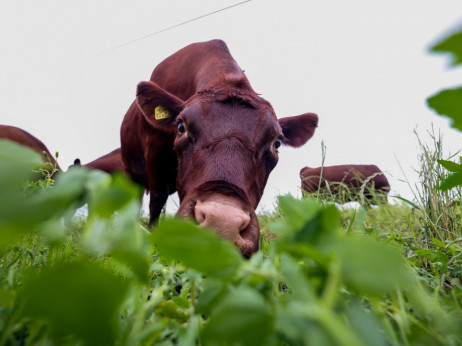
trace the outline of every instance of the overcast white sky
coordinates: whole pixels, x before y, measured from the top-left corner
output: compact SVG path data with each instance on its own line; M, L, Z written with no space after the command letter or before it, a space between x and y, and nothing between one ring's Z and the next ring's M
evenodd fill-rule
M319 115L319 128L310 142L300 149L282 149L279 163L270 177L261 205L266 210L272 210L275 195L289 192L300 196L299 170L305 166L317 167L321 165L321 140L327 147L326 165L347 164L376 164L385 172L392 186L392 193L413 198L399 167L399 162L413 186L416 178L413 168L418 167L416 138L412 131L416 126L423 139L432 124L443 132L445 148L453 152L462 149L462 134L449 128L448 121L435 115L426 106L425 99L440 89L462 84L462 69L447 69L447 58L427 54L427 47L451 29L462 24L462 1L398 0L377 1L363 0L340 0L284 1L254 0L117 49L112 48L171 26L240 2L203 0L189 1L170 0L156 1L81 0L77 1L53 0L1 0L0 5L0 123L21 127L42 140L52 152L59 151L61 168L66 168L79 156L84 164L120 146L120 124L135 95L137 82L148 79L155 66L166 57L188 44L215 38L223 39L238 63L245 71L254 89L272 104L279 118L313 111Z

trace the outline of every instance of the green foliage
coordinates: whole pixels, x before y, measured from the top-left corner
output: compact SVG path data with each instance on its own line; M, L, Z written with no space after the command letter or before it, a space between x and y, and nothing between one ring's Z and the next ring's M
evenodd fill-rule
M180 260L188 267L209 275L216 277L228 278L234 274L243 261L242 257L236 247L231 243L220 238L215 234L207 230L201 229L188 222L172 219L170 219L161 224L153 233L152 240L156 247L160 255L171 260Z
M440 187L443 190L448 190L453 188L459 185L462 185L462 157L459 157L460 164L455 163L451 161L443 160L438 160L438 163L450 172L452 173L445 179L441 182Z
M439 42L434 45L430 48L431 51L437 53L445 53L451 55L451 66L455 66L462 63L462 30L456 30L455 32L451 33L448 37L444 38Z
M333 205L323 205L313 199L298 200L288 196L280 196L278 215L265 215L262 249L249 260L244 260L234 245L218 237L215 233L182 220L167 218L150 232L139 223L141 190L123 177L82 169L59 174L52 187L30 191L18 177L25 179L38 162L33 154L26 160L17 153L8 159L14 168L0 178L5 187L17 184L0 197L13 202L18 209L14 214L0 213L0 345L31 344L134 345L171 344L188 345L328 345L457 344L461 341L460 276L460 239L449 240L433 237L430 246L419 246L416 232L409 236L394 231L394 227L413 227L409 214L416 212L407 207L380 206L374 209L361 209L352 215L340 211ZM77 209L87 204L88 217L74 216Z
M429 107L435 110L438 114L449 117L452 120L451 125L454 128L462 132L462 87L457 87L459 88L447 89L442 91L434 95L427 99L427 103Z
M444 90L427 99L427 104L439 114L449 117L451 120L451 126L456 129L462 132L462 87L458 87L456 88ZM457 30L431 48L431 51L439 53L443 52L449 54L452 58L451 66L455 66L462 63L462 30ZM451 172L454 173L441 183L441 189L447 190L457 186L462 186L462 171L459 164L458 168L455 163L448 163L448 161L441 161L438 162Z
M120 307L127 290L127 283L100 267L95 263L70 262L47 268L37 275L32 275L25 281L21 296L26 302L24 314L32 318L45 321L50 329L50 335L57 339L72 335L90 345L113 345L117 335L116 330Z

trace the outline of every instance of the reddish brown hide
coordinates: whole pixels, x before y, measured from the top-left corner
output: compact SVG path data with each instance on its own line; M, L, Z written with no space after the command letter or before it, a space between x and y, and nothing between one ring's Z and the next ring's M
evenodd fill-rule
M194 218L200 225L210 227L237 245L246 258L258 250L260 230L255 212L270 173L278 161L278 148L282 143L296 148L304 144L314 133L318 120L315 114L309 113L277 120L271 104L255 93L244 73L232 57L225 43L220 40L191 44L170 56L158 65L152 73L150 82L142 82L138 85L137 98L126 113L121 129L122 156L129 175L150 192L150 224L157 219L169 195L178 190L180 205L177 216Z
M59 166L45 145L41 141L31 134L19 128L13 126L5 125L0 125L0 138L7 139L11 140L19 144L26 146L40 154L44 162L49 162L59 170L61 170ZM42 152L46 152L49 158L46 158ZM53 169L49 168L49 172L51 173Z
M108 173L117 172L125 172L125 167L121 155L121 149L119 148L95 160L83 165L83 166L88 168L100 170ZM74 164L73 166L77 165L81 165L80 159L74 159Z
M363 183L367 180L364 192L365 197L369 199L373 199L374 193L370 190L375 190L375 196L386 196L390 190L390 186L386 177L380 169L375 165L339 165L335 166L322 167L321 191L326 189L326 181L328 182L331 192L338 195L342 194L342 187L347 188L349 190L341 196L343 202L354 201L359 199L358 194ZM300 172L301 181L303 190L309 193L317 192L321 174L321 167L313 168L305 167Z

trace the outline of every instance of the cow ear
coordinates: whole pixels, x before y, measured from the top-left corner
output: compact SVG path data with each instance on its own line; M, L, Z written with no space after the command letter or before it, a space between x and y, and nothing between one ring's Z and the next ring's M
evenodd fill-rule
M284 136L282 140L282 143L289 146L297 148L303 145L313 136L318 123L318 116L313 113L307 113L300 115L291 117L287 117L279 119L278 122L282 129Z
M172 132L176 131L176 127L174 125L176 118L184 107L184 101L172 94L168 92L153 82L140 82L137 88L136 101L139 108L146 120L154 127L167 131Z

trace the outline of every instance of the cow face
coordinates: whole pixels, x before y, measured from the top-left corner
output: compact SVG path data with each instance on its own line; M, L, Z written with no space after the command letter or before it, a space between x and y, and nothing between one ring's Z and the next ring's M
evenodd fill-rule
M185 103L151 82L141 82L138 88L137 102L147 121L153 126L175 134L174 146L178 160L177 190L180 198L179 216L195 219L200 225L209 227L237 245L246 258L258 250L260 230L255 210L260 200L269 175L278 162L278 148L283 144L295 147L301 146L312 136L317 125L317 116L311 113L277 120L273 110L269 103L254 94L247 95L240 90L227 89L223 90L208 90L198 93Z

